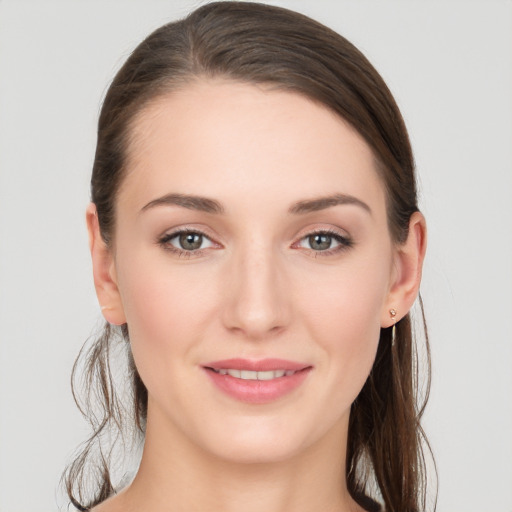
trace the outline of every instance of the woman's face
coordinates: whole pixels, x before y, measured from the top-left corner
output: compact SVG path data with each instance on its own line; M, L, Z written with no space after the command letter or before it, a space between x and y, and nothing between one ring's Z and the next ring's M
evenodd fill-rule
M381 326L389 326L390 293L395 277L395 252L388 231L384 190L370 148L354 130L331 111L297 94L226 81L201 81L155 101L139 115L134 125L126 175L118 195L111 275L119 291L123 319L127 321L135 363L149 393L148 427L228 460L254 462L286 459L314 446L334 446L346 432L350 408L368 376L375 357Z

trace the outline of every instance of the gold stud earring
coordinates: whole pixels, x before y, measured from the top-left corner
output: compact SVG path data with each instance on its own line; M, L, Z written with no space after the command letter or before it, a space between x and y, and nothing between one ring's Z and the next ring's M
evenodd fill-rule
M396 318L397 312L395 308L389 310L389 313L393 321L392 331L391 336L391 342L392 348L395 344L396 332Z

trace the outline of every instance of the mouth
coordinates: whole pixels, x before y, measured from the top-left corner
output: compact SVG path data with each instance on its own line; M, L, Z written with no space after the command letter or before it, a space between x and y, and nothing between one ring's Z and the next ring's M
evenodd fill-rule
M239 401L254 404L267 403L276 400L300 387L313 367L309 365L280 359L266 359L257 361L241 359L230 359L206 364L203 368L217 388L225 394Z
M235 378L245 380L250 380L267 381L286 376L287 378L297 372L293 370L286 370L282 369L271 371L262 371L242 370L226 368L216 369L206 367L209 369L221 375L229 375Z

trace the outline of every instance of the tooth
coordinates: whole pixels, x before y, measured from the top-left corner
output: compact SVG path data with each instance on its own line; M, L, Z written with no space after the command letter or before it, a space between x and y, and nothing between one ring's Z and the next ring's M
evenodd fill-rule
M241 373L240 377L243 379L248 380L257 380L258 378L258 372L254 371L243 370L239 373Z
M258 373L257 371L257 376L258 380L263 380L261 381L269 380L273 380L271 379L275 378L275 372L273 371L259 371Z
M230 369L214 369L214 371L222 375L229 375L233 377L245 380L257 380L266 381L285 376L291 376L296 372L292 370L259 371L244 370Z

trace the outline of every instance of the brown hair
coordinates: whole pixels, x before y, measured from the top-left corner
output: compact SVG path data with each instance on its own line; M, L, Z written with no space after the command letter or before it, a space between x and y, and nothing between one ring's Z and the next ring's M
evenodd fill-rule
M379 173L386 189L389 231L396 244L406 241L410 216L418 210L413 156L407 132L400 112L384 81L364 56L346 39L310 18L282 8L247 2L216 2L200 7L183 20L165 25L148 36L135 50L117 74L106 95L99 120L97 146L91 182L92 200L96 205L102 238L110 245L114 231L116 196L124 175L132 125L136 116L155 98L203 77L219 77L296 92L326 106L350 123L373 149ZM423 449L427 444L420 423L430 384L430 359L426 335L426 384L421 399L418 394L418 365L410 318L407 314L396 326L396 341L392 346L390 329L382 329L376 359L369 377L351 409L347 454L347 485L352 497L365 507L365 495L383 501L387 512L418 512L426 507L426 475ZM109 353L112 349L112 327L107 325L101 337L79 357L85 364L86 397L78 406L94 427L92 435L65 474L66 489L73 504L83 510L100 503L115 491L111 480L109 452L105 452L101 439L106 430L113 429L120 436L127 420L143 437L146 416L147 392L136 370L127 344L133 398L131 411L127 414L113 384ZM128 341L128 327L121 327L120 337ZM94 401L100 397L100 412L94 412ZM88 491L85 483L92 473L92 488ZM94 445L99 444L100 456L93 456ZM79 373L78 359L73 374L75 379Z

